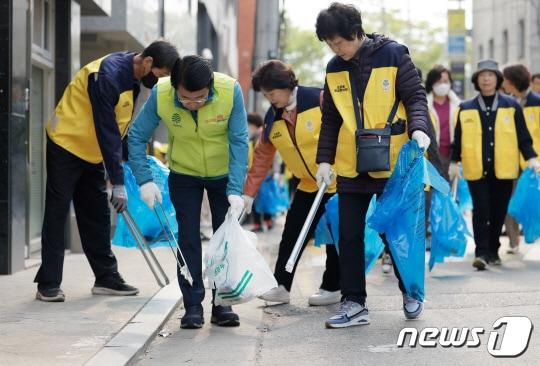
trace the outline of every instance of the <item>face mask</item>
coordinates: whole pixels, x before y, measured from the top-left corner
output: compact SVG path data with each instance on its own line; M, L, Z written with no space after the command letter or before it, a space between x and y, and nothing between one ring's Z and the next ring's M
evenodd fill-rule
M158 78L156 77L152 71L150 71L150 72L142 77L140 81L145 87L150 89L158 82Z
M433 86L433 91L435 95L440 96L447 96L450 90L450 84L448 83L441 83Z

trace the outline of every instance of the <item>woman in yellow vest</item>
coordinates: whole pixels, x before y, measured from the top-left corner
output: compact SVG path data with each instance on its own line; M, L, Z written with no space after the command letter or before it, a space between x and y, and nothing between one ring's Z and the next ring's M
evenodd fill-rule
M467 180L473 202L473 228L476 247L473 266L479 270L484 270L488 264L501 265L501 260L498 253L500 245L499 239L513 187L513 181L518 177L520 164L520 151L530 168L536 169L540 168L540 162L536 159L537 155L533 148L532 140L526 125L521 106L515 99L498 92L503 82L503 77L496 62L488 59L479 62L477 70L472 76L472 81L479 94L475 97L461 103L457 118L452 159L449 171L451 181L460 175L457 162L462 161L464 179Z
M128 52L115 52L89 63L78 72L67 87L46 128L47 136L47 182L42 234L42 263L34 281L38 283L37 299L43 301L64 301L65 296L60 287L62 276L65 243L64 228L70 205L73 199L82 246L96 278L92 294L133 295L138 293L137 289L126 284L118 272L118 265L110 245L110 215L106 189L105 170L113 187L111 201L119 213L127 207L127 196L124 186L124 175L122 165L123 150L122 143L132 117L134 106L139 90L139 82L150 89L157 81L157 77L168 75L178 56L176 48L166 41L155 41L139 54Z
M315 176L318 167L315 161L318 138L321 126L321 111L320 106L322 93L321 89L300 86L291 67L278 60L271 60L259 66L253 75L252 85L255 91L261 91L272 105L266 115L263 133L254 153L253 165L249 171L244 189L244 198L247 212L251 211L254 199L272 164L276 151L280 154L286 165L300 181L285 222L274 274L279 286L260 297L269 302L290 303L290 293L296 266L290 274L284 269L317 193L317 184ZM327 255L326 268L320 290L309 298L309 305L327 305L340 301L339 284L339 259L334 245L326 245ZM335 191L336 186L334 181L330 183L329 192L324 195L302 249L303 250L312 237L318 221L324 212L325 204Z
M134 122L129 134L129 159L132 170L141 191L141 198L152 209L156 200L161 202L161 194L152 177L146 158L145 146L161 120L167 125L169 136L169 192L176 211L179 228L179 242L193 279L192 287L179 272L178 279L186 311L181 320L181 328L201 328L204 323L202 302L205 294L202 272L202 255L200 231L200 221L203 192L207 191L212 217L212 227L215 232L223 222L229 206L233 215L239 215L245 205L241 196L247 167L248 147L247 123L242 93L238 82L229 76L213 71L209 61L198 56L186 56L175 63L170 78L162 78L152 91L151 95ZM211 322L221 326L239 326L239 319L230 306L213 306Z
M531 78L530 73L526 66L521 64L517 64L506 67L503 71L504 80L502 86L505 92L515 97L523 109L523 112L527 127L533 141L533 147L538 155L540 151L540 95L534 92L530 88L530 82ZM519 253L520 234L519 224L508 214L504 223L509 240L510 247L507 251L508 254L515 254ZM520 158L520 165L523 170L526 166L526 163L522 155ZM516 179L514 182L514 190L516 185Z
M367 211L373 195L382 193L387 179L391 174L402 146L411 138L417 141L419 147L425 150L430 146L428 112L425 91L421 84L420 78L405 46L378 34L366 35L363 29L360 12L352 5L333 3L329 8L320 12L317 18L316 31L319 40L325 41L336 55L327 65L322 114L322 124L317 152L317 184L330 183L333 175L332 163L337 173L337 188L339 195L339 237L342 303L338 312L326 321L326 328L339 328L369 324L369 312L365 305L367 295L366 290L364 256L364 226ZM423 302L407 295L396 265L394 271L402 293L404 315L410 319L419 317L423 310ZM357 132L364 133L358 140L365 149L360 150L357 140Z

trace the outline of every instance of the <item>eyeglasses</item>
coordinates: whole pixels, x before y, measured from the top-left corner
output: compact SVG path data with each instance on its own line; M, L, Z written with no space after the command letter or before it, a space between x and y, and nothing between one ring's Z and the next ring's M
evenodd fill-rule
M200 99L192 100L194 99L181 98L177 96L178 101L183 104L192 104L201 105L207 102L208 100L208 98Z

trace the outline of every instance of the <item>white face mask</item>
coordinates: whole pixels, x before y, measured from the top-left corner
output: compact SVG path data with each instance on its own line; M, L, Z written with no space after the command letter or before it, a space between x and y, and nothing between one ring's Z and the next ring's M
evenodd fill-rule
M433 86L433 91L435 95L440 96L447 96L450 90L450 84L448 83L440 83Z

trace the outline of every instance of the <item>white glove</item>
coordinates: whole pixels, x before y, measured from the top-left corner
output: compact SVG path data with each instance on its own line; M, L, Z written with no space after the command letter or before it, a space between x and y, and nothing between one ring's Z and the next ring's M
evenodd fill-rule
M538 172L540 171L540 161L536 158L532 158L528 160L527 163L528 168L532 169L533 171Z
M451 182L460 177L460 169L458 163L455 162L451 162L449 167L448 174Z
M424 150L425 151L427 150L429 146L431 141L429 137L423 132L419 130L417 130L412 133L412 139L416 141L420 149Z
M239 195L234 195L230 194L232 195L228 195L228 202L229 200L231 214L236 218L238 219L240 216L244 207L244 199Z
M127 207L127 203L128 199L126 190L124 185L113 185L112 190L110 201L111 203L118 213L122 213Z
M254 197L253 197L246 195L242 195L242 199L244 200L244 207L246 214L250 214L252 211L252 209L254 201Z
M154 208L155 203L156 199L161 205L162 201L162 196L160 190L154 182L150 181L143 184L140 188L140 197L146 204L150 209Z
M330 164L328 163L320 163L316 174L317 186L321 187L323 182L329 185L331 184L334 177L334 173Z

